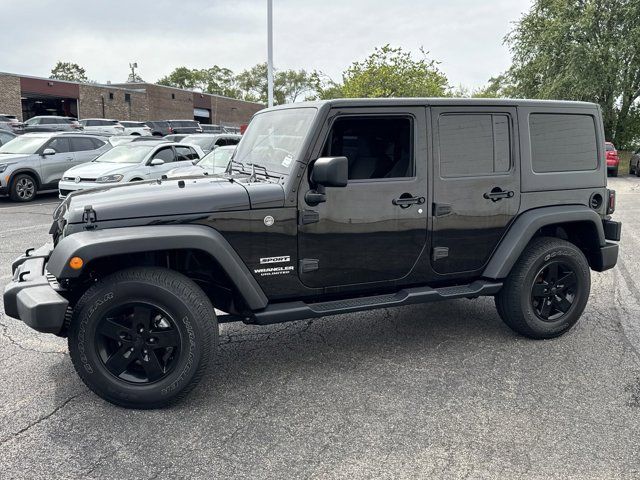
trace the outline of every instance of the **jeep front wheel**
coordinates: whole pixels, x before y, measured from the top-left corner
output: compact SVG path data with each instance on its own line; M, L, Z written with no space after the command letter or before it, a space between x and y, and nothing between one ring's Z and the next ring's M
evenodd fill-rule
M583 253L572 243L560 239L543 237L534 240L525 250L513 268L496 298L496 306L503 321L516 332L531 338L540 339L557 337L569 330L579 319L586 306L590 291L590 272L588 263Z
M158 408L179 400L195 386L204 374L217 341L217 324L213 307L204 292L191 280L176 272L161 268L134 268L112 274L90 288L77 303L69 330L69 350L74 367L85 384L94 392L111 403L130 408Z

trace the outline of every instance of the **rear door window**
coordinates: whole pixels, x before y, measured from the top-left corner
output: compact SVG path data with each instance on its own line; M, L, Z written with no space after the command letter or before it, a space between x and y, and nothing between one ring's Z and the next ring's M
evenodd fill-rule
M451 177L482 176L508 172L511 167L511 151L510 116L503 114L445 114L440 116L438 121L440 158L440 175L444 178Z
M588 171L598 169L598 151L595 122L593 116L581 114L542 114L534 113L529 116L529 121L531 144L532 167L534 172L541 173L576 171Z
M183 161L194 160L199 159L199 157L195 150L189 147L185 146L176 146L175 148L177 156L177 161Z
M90 138L74 137L69 138L71 151L85 151L94 150L96 147L93 139Z

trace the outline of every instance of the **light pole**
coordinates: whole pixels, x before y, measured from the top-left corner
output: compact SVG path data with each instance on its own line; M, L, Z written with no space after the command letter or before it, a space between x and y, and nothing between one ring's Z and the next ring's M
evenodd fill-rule
M268 44L267 72L268 92L268 107L272 107L274 103L273 92L274 88L273 67L273 9L272 0L267 0L267 22Z

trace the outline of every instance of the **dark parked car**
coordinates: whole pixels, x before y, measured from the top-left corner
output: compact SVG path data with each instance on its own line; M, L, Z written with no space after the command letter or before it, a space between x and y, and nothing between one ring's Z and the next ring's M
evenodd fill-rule
M146 121L145 124L150 127L153 136L165 136L174 133L173 130L167 121Z
M640 177L640 149L639 149L635 151L630 160L630 173L634 173L636 176Z
M41 132L51 132L74 131L78 131L83 130L83 126L75 118L59 116L37 116L31 118L24 122L24 133Z
M0 130L7 130L14 133L19 134L24 132L24 126L23 122L20 122L15 115L0 114Z
M172 133L180 134L202 133L203 130L199 122L192 120L168 120L168 122L173 131Z
M0 130L0 146L5 144L16 137L17 135L9 131L5 130Z
M71 361L85 384L104 399L124 407L155 408L177 401L195 386L212 362L218 339L218 322L238 321L261 325L443 300L495 297L498 314L511 329L533 339L560 337L578 322L589 299L592 273L615 267L622 225L610 219L615 209L615 192L607 188L603 119L596 103L525 100L388 98L335 100L284 105L255 114L225 173L197 178L177 178L98 188L70 195L54 212L51 243L29 250L12 263L13 276L4 293L4 312L39 331L68 337Z

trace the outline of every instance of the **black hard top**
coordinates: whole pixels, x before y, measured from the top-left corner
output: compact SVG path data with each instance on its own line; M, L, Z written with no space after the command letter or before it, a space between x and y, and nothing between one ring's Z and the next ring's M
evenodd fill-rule
M295 103L272 107L278 109L308 107L360 107L387 106L494 106L548 107L569 108L598 108L598 104L587 102L556 100L511 99L475 98L440 98L436 97L430 98L351 98Z

